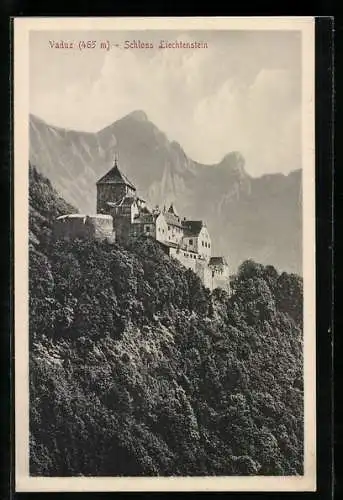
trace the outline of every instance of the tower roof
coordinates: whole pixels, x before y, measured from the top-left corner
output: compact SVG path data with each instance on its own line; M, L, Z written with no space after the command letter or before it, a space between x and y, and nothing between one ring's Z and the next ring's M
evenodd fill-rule
M124 184L128 186L132 189L136 191L136 188L118 168L117 159L115 159L115 162L113 167L102 177L97 181L97 184Z

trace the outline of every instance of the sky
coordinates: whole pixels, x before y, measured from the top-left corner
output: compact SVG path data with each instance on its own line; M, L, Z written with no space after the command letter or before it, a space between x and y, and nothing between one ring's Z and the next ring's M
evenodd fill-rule
M36 31L30 33L29 93L30 97L30 112L53 125L71 129L95 132L135 110L143 110L154 124L167 135L169 140L179 142L187 155L195 161L211 164L218 163L230 151L239 151L245 158L247 172L254 176L277 172L287 173L301 167L301 31L149 31L73 31ZM198 41L207 43L207 48L187 49L158 49L160 40ZM125 41L152 42L154 49L125 49ZM50 48L50 41L72 41L76 49ZM81 40L97 42L94 49L79 50L77 43ZM111 50L100 49L100 41L110 41Z

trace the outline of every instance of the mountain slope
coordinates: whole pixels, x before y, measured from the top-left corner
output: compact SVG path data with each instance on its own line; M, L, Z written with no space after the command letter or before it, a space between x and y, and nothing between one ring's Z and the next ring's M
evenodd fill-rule
M63 199L57 192L52 185L49 179L37 172L36 168L29 164L29 243L30 249L35 249L39 250L40 247L45 245L51 238L53 220L59 216L69 213L76 213L77 209Z
M204 218L212 235L214 252L226 255L234 270L244 259L251 258L267 264L271 263L281 270L301 273L302 266L301 171L297 170L288 175L276 174L253 178L246 173L242 156L235 151L227 155L217 165L203 165L188 158L178 143L172 142L149 120L144 112L137 110L96 133L80 132L53 127L36 117L30 116L30 161L41 172L48 177L64 198L83 212L94 212L96 196L95 183L112 165L115 152L119 152L119 163L124 172L136 186L143 197L153 205L162 205L174 201L179 212L187 217Z

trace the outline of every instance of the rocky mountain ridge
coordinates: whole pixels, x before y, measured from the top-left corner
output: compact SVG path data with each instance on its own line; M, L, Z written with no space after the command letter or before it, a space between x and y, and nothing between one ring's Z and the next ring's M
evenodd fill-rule
M255 178L246 173L244 158L238 151L229 153L216 165L205 165L188 158L180 145L171 140L150 121L144 111L135 111L96 133L69 130L53 126L34 116L30 115L30 162L43 174L49 178L53 185L64 198L83 212L94 212L96 196L95 182L112 166L115 153L118 153L120 167L128 178L134 183L142 196L152 205L175 203L178 211L186 216L205 220L212 237L214 251L226 255L234 270L245 259L252 258L262 263L272 264L283 271L302 273L301 170L295 170L288 175L270 174Z

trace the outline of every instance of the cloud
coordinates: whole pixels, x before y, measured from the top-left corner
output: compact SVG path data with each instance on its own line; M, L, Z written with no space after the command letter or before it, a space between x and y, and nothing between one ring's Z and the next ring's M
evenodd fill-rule
M151 120L172 140L178 141L192 159L205 163L216 163L231 150L239 150L246 159L246 168L252 175L278 171L286 172L300 166L300 105L299 92L300 82L289 63L285 69L259 67L248 45L240 54L236 46L221 51L214 48L192 50L184 49L146 51L115 48L106 54L102 65L95 78L87 80L73 78L73 83L56 85L49 93L42 91L33 111L44 119L53 123L81 130L98 130L135 109L143 109ZM244 66L258 68L251 72L244 71ZM238 72L239 64L243 69ZM187 36L178 36L184 40Z

